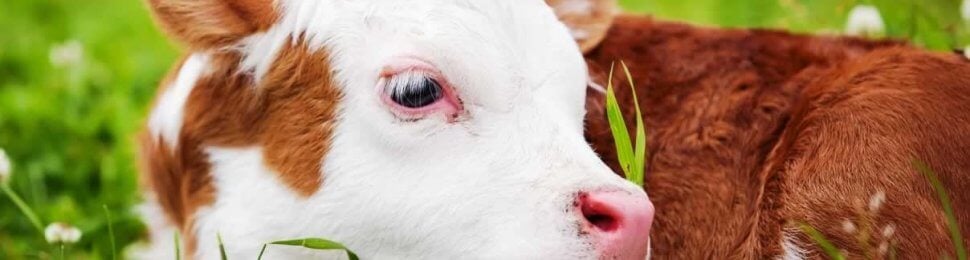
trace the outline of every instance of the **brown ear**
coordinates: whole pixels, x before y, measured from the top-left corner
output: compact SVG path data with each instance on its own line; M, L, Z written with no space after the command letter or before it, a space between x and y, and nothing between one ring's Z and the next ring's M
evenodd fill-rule
M192 48L211 48L229 45L249 35L269 28L276 20L275 0L147 0L150 7L157 21L164 30Z
M612 23L614 17L617 11L617 5L616 0L546 0L546 3L552 7L555 11L560 20L564 22L570 29L581 49L584 53L596 47L604 38Z

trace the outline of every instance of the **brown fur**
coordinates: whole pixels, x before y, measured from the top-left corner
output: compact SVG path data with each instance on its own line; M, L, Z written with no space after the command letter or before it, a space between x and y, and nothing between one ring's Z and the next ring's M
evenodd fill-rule
M187 102L184 123L177 148L173 150L164 143L146 134L142 139L143 155L147 171L145 178L157 196L157 200L172 221L190 238L194 211L215 201L208 159L203 149L207 147L238 147L261 146L267 164L278 173L280 181L291 188L296 195L305 197L314 194L322 185L321 164L329 146L336 106L341 96L332 81L326 53L310 51L303 43L284 48L261 85L254 85L250 77L238 71L239 55L234 53L213 54L210 71L199 80ZM188 240L189 249L195 244Z
M796 222L805 222L821 231L852 257L867 255L883 258L879 248L884 243L895 248L901 259L933 259L952 251L940 206L927 181L910 165L913 159L925 160L936 170L951 193L965 235L970 233L970 201L970 175L970 79L970 64L957 55L932 54L890 41L869 41L850 38L799 36L776 31L703 29L681 24L658 22L646 17L618 17L603 44L586 55L594 80L603 84L611 63L622 58L631 68L645 115L650 153L646 188L658 211L652 235L654 256L661 259L769 259L780 255L783 230L791 230L801 247L812 250L810 256L821 257L821 250L797 230ZM615 170L616 157L603 109L602 94L590 92L587 138ZM869 213L867 203L877 191L884 191L888 200L877 212ZM851 234L841 230L844 220L854 220L860 231ZM627 87L617 88L621 104L633 104ZM887 224L896 227L892 238L880 235ZM632 122L632 107L626 107L627 122Z
M147 0L160 27L183 43L188 44L189 48L204 49L225 46L235 43L239 40L256 32L268 29L277 19L273 0Z

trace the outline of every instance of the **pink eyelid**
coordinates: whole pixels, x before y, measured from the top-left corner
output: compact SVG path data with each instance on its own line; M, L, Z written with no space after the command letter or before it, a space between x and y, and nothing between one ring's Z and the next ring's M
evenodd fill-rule
M384 67L380 75L381 79L378 85L378 90L384 104L390 107L393 112L398 116L407 119L419 119L434 114L440 113L446 116L449 122L453 122L462 110L462 106L457 94L451 85L433 65L420 59L412 58L411 57L398 59ZM439 100L427 106L419 108L411 108L402 106L392 101L390 97L385 91L385 85L388 79L396 75L408 71L420 71L429 75L440 84L444 93L443 97Z

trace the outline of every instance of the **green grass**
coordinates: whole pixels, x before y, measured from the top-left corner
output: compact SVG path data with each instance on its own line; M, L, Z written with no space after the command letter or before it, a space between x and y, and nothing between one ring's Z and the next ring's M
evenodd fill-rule
M850 9L859 4L875 5L879 10L886 24L886 36L894 38L909 39L918 44L932 49L945 50L965 47L970 41L970 32L965 21L961 19L959 13L961 0L722 0L619 0L632 12L653 14L661 18L683 20L688 20L701 25L737 27L787 28L798 32L817 33L829 33L843 31Z
M960 226L958 222L954 211L953 206L947 191L935 172L927 165L920 161L914 161L914 167L929 181L930 185L936 193L937 197L940 201L942 207L946 217L946 222L951 238L951 240L954 245L956 256L958 260L967 260L968 258L966 247L963 242L964 240L960 230Z
M174 232L173 235L173 239L175 256L176 260L181 260L182 256L181 243L180 239L179 234L178 232Z
M154 27L141 1L134 0L0 0L0 62L0 146L7 150L14 165L14 174L9 187L18 192L44 222L66 222L79 227L84 233L82 240L70 251L69 259L110 259L113 253L108 223L103 214L103 205L113 210L113 223L118 249L122 249L143 235L144 227L130 209L137 203L133 136L139 127L157 83L178 55L175 49ZM17 260L51 256L54 252L37 233L33 224L4 196L0 201L0 259ZM52 46L76 39L83 47L84 59L74 67L55 67L50 63L49 54Z
M157 84L178 56L178 51L153 25L141 0L2 0L0 4L0 81L0 146L7 151L14 163L14 175L9 188L21 195L24 203L33 207L39 220L65 222L79 227L85 233L81 241L70 249L68 259L110 259L146 233L144 227L131 209L139 202L134 157L134 135L139 129ZM685 20L701 24L737 27L781 27L803 32L828 32L842 30L847 11L856 1L834 0L621 0L628 10L653 14L663 18ZM909 38L925 46L940 49L963 46L968 43L966 26L957 13L959 1L945 0L872 0L883 12L889 36ZM47 245L30 219L20 214L16 204L4 197L0 202L0 259L22 259L51 258L56 250ZM49 57L52 47L71 41L79 43L84 58L72 66L53 66ZM110 209L110 218L103 215L105 206Z
M345 251L349 260L359 260L358 256L353 252L340 243L325 239L315 238L306 238L304 239L300 239L277 241L269 243L267 244L270 245L295 246L313 250L340 250ZM264 252L267 246L265 244L256 260L261 260Z
M633 79L626 64L621 61L621 66L627 79L634 103L636 124L634 130L635 136L633 142L631 143L629 132L621 108L621 104L617 101L614 89L613 80L615 64L611 67L606 93L606 110L611 131L617 151L618 160L626 179L641 187L644 185L644 174L646 163L647 152L646 147L646 134L639 102L637 96Z
M107 225L108 223L108 228L109 240L111 243L111 258L112 260L116 260L117 258L117 253L116 238L114 237L114 233L113 224L111 218L110 211L106 205L103 206Z
M799 224L800 229L812 239L822 250L830 259L837 260L841 260L845 259L845 258L837 247L831 242L827 239L825 235L813 227L809 225L804 223Z
M217 234L218 247L219 249L220 255L220 259L223 260L228 260L227 253L222 239L221 234Z

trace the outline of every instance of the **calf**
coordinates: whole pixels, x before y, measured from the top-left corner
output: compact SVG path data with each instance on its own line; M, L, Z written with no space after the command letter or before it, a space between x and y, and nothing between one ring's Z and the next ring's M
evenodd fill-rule
M970 150L970 64L960 55L930 53L896 42L820 36L800 36L777 31L707 29L635 16L620 16L602 42L585 55L595 83L605 85L610 65L618 59L629 64L644 111L651 152L645 187L658 209L652 236L654 256L663 259L786 259L817 258L824 255L815 242L801 231L801 222L819 230L851 259L866 258L934 259L953 252L942 209L928 180L912 166L914 160L924 161L938 173L953 202L962 233L970 234ZM590 90L587 137L608 163L617 162L600 91ZM620 102L629 105L634 102L627 88L617 88ZM633 108L627 105L627 122L632 122Z
M586 28L603 28L613 5L591 0L554 1L555 10L540 0L407 0L148 0L158 23L190 52L162 84L142 139L143 177L148 193L144 208L153 241L142 258L172 258L172 232L181 233L189 258L219 259L216 235L220 233L230 258L253 258L267 241L317 236L340 241L366 259L542 259L597 258L644 259L653 209L643 190L621 179L600 160L582 136L587 69L572 34L588 44L591 35L579 33ZM268 259L301 259L312 255L305 250L269 247ZM572 26L572 33L558 20L555 11Z

